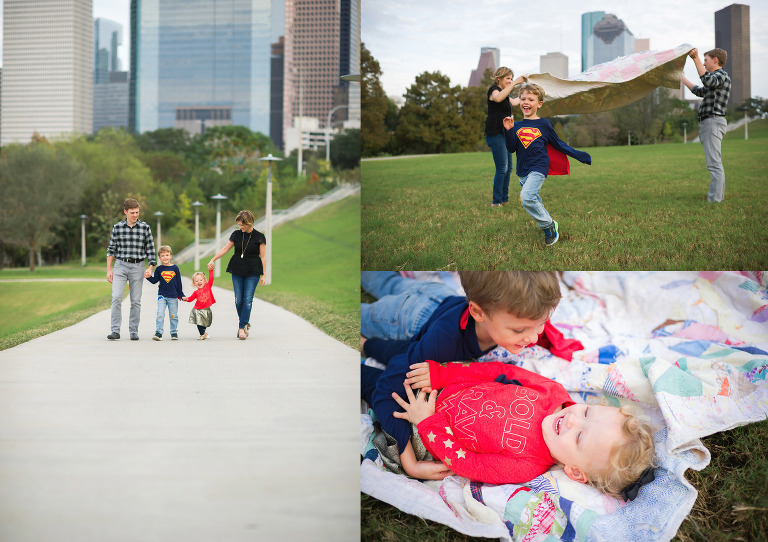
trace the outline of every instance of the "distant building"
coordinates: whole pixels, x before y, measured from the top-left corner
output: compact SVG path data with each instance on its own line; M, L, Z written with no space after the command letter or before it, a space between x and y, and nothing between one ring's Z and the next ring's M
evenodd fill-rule
M605 15L605 11L597 11L582 14L581 37L581 70L582 72L586 70L590 67L595 64L593 60L593 51L587 46L593 33L594 25L601 20L602 20Z
M549 73L552 75L561 79L568 79L568 56L559 52L551 52L544 55L540 56L540 73Z
M129 81L128 72L120 71L110 71L108 81L94 85L93 90L94 101L93 116L93 134L103 128L110 127L128 129Z
M114 71L120 71L121 67L118 55L118 48L122 44L123 28L119 23L102 18L97 18L94 22L94 84L107 83L109 79L109 72Z
M196 134L213 125L241 125L268 136L270 128L271 55L273 39L272 0L212 0L189 2L174 0L131 0L131 58L129 104L129 123L131 130L139 133L165 128L181 127Z
M35 132L48 138L72 133L90 134L92 129L93 101L93 37L92 0L3 0L3 67L1 136L0 144L5 145L15 142L27 143Z
M472 70L468 86L471 87L484 86L483 80L486 70L493 72L500 67L499 63L500 51L498 48L484 47L481 49L481 53L477 69Z
M621 19L612 14L607 14L592 26L592 30L586 41L586 60L582 57L582 66L584 70L596 65L611 61L619 57L635 53L635 40L634 36ZM582 15L582 28L584 32L584 15L594 15L599 12Z
M715 47L725 49L728 56L724 70L731 76L732 86L730 97L728 103L729 107L740 107L745 101L751 97L750 42L750 9L748 5L738 4L733 4L715 12Z
M272 44L271 57L271 75L270 98L270 136L274 144L281 149L283 148L283 94L284 72L284 36L281 36L277 42Z

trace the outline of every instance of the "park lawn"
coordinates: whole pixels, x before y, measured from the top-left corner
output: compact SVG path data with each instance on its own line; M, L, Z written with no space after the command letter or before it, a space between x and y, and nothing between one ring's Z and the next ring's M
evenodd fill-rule
M551 176L540 191L544 203L560 227L560 240L553 247L544 247L543 235L531 217L519 206L519 181L514 172L510 182L510 204L500 208L490 208L493 168L490 152L441 155L362 162L361 250L363 270L546 269L614 270L619 269L710 269L768 269L768 139L768 119L752 122L748 141L743 140L743 130L728 134L723 143L723 160L726 173L726 198L722 204L707 204L709 177L700 143L589 148L594 163L590 167L571 159L571 176Z
M327 206L309 215L275 228L273 254L273 285L257 289L257 297L278 305L301 316L329 335L355 348L359 348L359 281L360 249L359 196L353 196ZM85 269L76 264L36 268L33 274L27 269L0 269L0 279L59 278L79 278L98 279L104 282L38 282L0 283L0 351L76 323L110 306L111 286L106 281L106 256L103 262L93 261ZM183 276L192 278L194 263L180 265ZM227 273L215 285L230 289L232 285ZM224 260L225 269L228 255Z

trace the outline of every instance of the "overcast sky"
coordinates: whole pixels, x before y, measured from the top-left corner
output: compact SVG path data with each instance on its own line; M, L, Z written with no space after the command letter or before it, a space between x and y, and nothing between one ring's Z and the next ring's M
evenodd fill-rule
M726 0L420 0L362 0L362 40L382 69L382 85L389 96L402 96L418 74L427 71L439 71L449 76L452 84L467 86L472 69L477 68L481 47L499 47L501 65L509 67L518 75L539 72L539 57L549 52L562 52L568 56L570 77L581 72L581 14L599 10L615 14L637 38L649 38L651 50L671 49L686 42L698 48L701 55L714 47L714 12L733 3ZM768 56L768 0L741 0L741 4L750 5L751 47L751 95L768 98L768 74L765 60ZM693 81L699 81L692 61L688 59L684 74ZM687 98L695 97L686 90Z

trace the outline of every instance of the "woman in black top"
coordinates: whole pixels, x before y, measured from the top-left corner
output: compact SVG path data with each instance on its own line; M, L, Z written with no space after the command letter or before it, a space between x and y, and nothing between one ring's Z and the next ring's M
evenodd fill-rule
M239 319L239 325L237 337L242 340L246 339L251 326L249 322L254 292L257 286L264 284L264 270L266 266L266 238L262 233L254 230L254 215L249 211L241 211L237 216L236 220L239 229L232 232L228 242L208 263L208 268L213 269L215 261L223 256L234 247L235 252L228 265L226 271L232 274L232 279L235 298L236 309Z
M508 188L513 167L512 162L512 153L507 152L503 125L503 119L512 115L512 107L519 104L519 98L510 98L510 93L515 85L524 82L523 76L513 80L514 74L508 67L500 67L493 73L494 83L488 90L488 113L485 128L485 140L491 150L495 166L492 207L499 207L508 202Z

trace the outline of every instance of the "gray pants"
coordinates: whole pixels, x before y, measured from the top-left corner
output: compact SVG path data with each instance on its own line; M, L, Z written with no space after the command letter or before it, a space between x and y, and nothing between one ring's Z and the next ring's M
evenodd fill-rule
M137 334L140 318L142 288L144 279L144 262L129 263L116 259L113 271L111 310L111 331L119 334L122 321L122 300L126 283L128 283L131 306L130 310L129 329L129 334Z
M708 194L708 202L721 202L724 198L724 193L725 175L721 160L721 142L726 130L727 122L725 118L720 116L706 118L699 125L699 137L703 147L706 160L706 166L710 173L710 186Z

